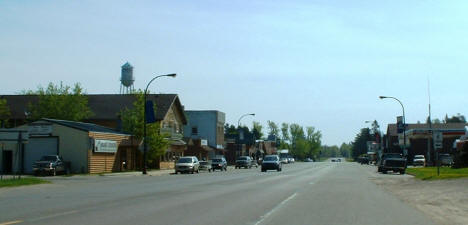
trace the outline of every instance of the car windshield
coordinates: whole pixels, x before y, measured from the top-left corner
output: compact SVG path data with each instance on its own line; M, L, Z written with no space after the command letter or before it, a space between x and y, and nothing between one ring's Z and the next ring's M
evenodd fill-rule
M55 156L42 156L40 160L41 161L54 161L58 158Z
M192 163L192 158L180 158L178 161L178 163Z
M213 159L212 162L222 162L222 160L220 159Z
M386 154L382 157L387 158L401 158L402 156L402 155L398 153L393 153L395 154Z
M277 161L277 157L272 156L269 156L265 157L264 161Z
M415 156L415 159L424 159L424 156Z
M247 160L247 157L240 157L236 160Z
M199 161L200 165L207 165L209 163L205 161L200 161L200 163Z

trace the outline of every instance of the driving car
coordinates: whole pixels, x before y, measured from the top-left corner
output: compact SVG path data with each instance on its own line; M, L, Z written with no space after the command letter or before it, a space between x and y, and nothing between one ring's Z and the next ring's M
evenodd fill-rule
M288 159L288 163L294 163L295 161L296 160L292 157L289 157Z
M424 155L415 155L413 161L413 166L425 166L426 162L425 164L425 159Z
M202 170L210 172L212 171L212 167L211 163L210 163L207 161L199 161L200 164L199 169L200 170Z
M227 162L225 158L223 157L219 158L215 158L211 160L212 162L212 171L215 171L217 169L222 171L224 171L222 170L227 171Z
M43 156L37 161L32 165L34 175L47 174L54 176L55 176L60 173L64 174L68 172L68 168L66 164L63 160L61 156L55 155L46 155L44 156Z
M194 172L199 173L199 168L200 164L197 157L193 156L185 156L185 157L178 158L180 159L176 162L175 169L175 174L182 173L187 173L189 172L193 174Z
M281 158L279 159L281 163L285 164L289 163L289 162L288 158Z
M280 160L279 156L275 155L268 155L264 157L262 162L261 169L262 172L266 172L268 170L273 170L282 171L282 163Z
M253 162L251 158L248 156L241 156L237 158L235 166L236 170L238 168L244 167L245 168L251 168L252 166L252 162Z

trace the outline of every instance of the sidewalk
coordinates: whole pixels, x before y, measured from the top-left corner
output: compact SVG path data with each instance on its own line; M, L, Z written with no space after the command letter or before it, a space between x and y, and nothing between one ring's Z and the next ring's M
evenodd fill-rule
M142 173L142 171L133 171L129 172L119 172L109 173L99 174L99 176L144 176ZM165 169L163 170L149 170L148 169L146 177L147 176L159 176L169 175L175 172L174 171L173 169Z

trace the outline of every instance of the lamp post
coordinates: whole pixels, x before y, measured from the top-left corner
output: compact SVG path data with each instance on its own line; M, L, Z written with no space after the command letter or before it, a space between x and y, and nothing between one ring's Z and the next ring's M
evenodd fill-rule
M242 115L238 120L239 137L238 150L239 153L241 151L240 138L240 130L241 132L240 125L241 119L247 116L255 116L255 113L249 113Z
M402 108L403 114L403 126L404 142L404 146L403 151L404 151L403 153L406 157L406 123L405 110L403 105L401 101L398 99L394 97L388 96L379 96L380 99L384 99L389 98L393 99L399 102Z
M150 80L150 81L147 85L144 91L144 119L144 128L143 139L144 143L143 160L143 167L142 174L147 174L147 130L146 126L147 122L146 108L147 96L148 89L150 84L156 79L160 77L171 77L175 78L176 76L176 74L174 73L172 74L159 75Z

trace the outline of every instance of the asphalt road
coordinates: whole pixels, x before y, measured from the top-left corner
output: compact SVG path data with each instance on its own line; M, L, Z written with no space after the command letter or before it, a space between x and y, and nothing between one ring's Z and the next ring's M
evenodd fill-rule
M364 225L368 224L393 225L401 224L424 225L434 224L427 217L377 186L370 179L370 170L355 163L326 163L297 163L284 166L282 172L270 171L262 174L259 168L235 170L231 169L226 172L157 176L159 177L127 176L102 177L98 176L80 176L55 178L51 184L14 188L0 189L0 225L13 224L114 224L181 224L244 224L257 225L264 224L273 225L277 224Z

